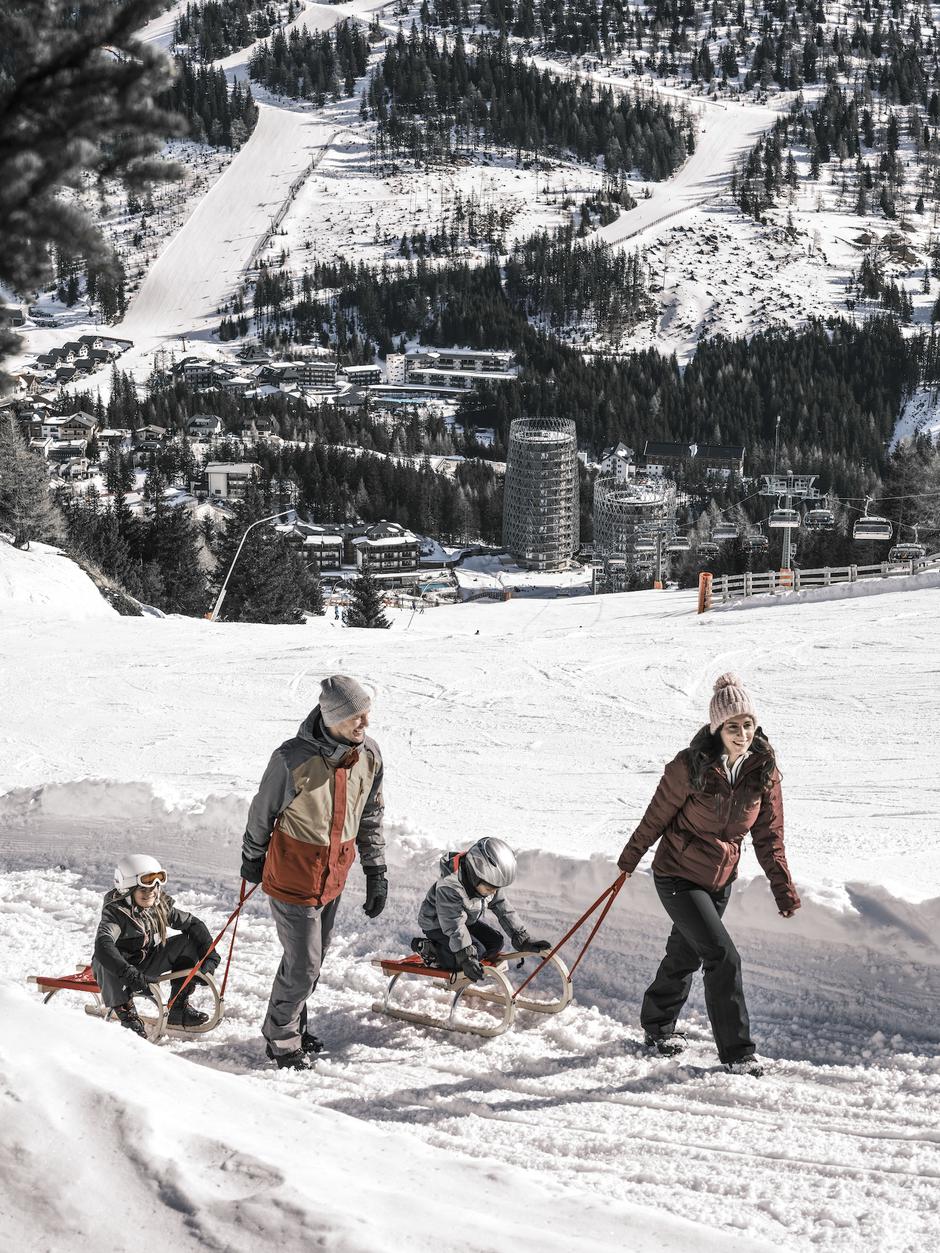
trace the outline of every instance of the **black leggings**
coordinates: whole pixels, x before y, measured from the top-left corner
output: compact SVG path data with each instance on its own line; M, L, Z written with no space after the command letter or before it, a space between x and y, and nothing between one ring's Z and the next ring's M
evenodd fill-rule
M502 933L480 920L469 925L468 930L479 958L492 957L501 951L503 943ZM434 945L435 954L439 967L446 970L457 970L456 956L450 948L448 938L442 930L435 929L424 932Z
M651 1037L662 1037L674 1031L678 1016L687 999L694 974L703 967L705 1001L720 1060L724 1063L738 1061L755 1054L743 989L740 957L721 919L731 894L731 883L716 891L710 891L680 877L653 875L657 892L674 925L666 943L666 952L654 979L644 994L640 1023Z

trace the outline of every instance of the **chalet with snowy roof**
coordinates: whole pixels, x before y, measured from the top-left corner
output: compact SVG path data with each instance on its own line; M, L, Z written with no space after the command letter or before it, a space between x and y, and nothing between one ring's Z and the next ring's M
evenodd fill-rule
M319 358L313 357L301 361L281 362L270 362L259 369L258 378L260 382L282 386L292 384L303 387L335 387L337 370L336 362L329 358Z
M52 463L63 465L77 458L84 458L87 447L87 441L83 439L76 440L54 441L47 454L47 459Z
M193 439L206 439L221 436L223 429L222 419L216 415L206 414L197 414L192 416L186 424L186 432Z
M706 473L728 478L731 474L743 475L745 451L744 446L729 446L705 444L647 441L644 450L645 471L648 475L673 476L676 469L683 463L691 462L703 467Z
M31 419L31 434L34 438L49 437L58 441L66 441L75 439L90 440L97 429L97 419L82 410L67 416L47 413L41 413Z
M611 446L604 450L600 464L600 473L605 477L612 477L619 481L627 481L635 477L637 472L634 450L626 446L622 441L615 446Z
M0 306L0 325L12 327L20 327L25 325L26 317L23 306L15 304L5 304Z
M87 347L97 350L106 350L110 356L117 356L133 347L134 341L117 337L94 334L86 334L78 337L79 342Z
M175 363L172 368L173 376L191 388L214 387L219 377L219 368L217 363L209 360L192 356L188 356Z
M139 427L134 431L132 436L135 446L148 441L162 441L166 435L166 429L157 425L147 425Z
M340 372L351 384L361 387L382 383L382 371L380 366L376 365L343 366Z
M132 440L132 433L129 429L121 428L106 428L98 432L99 445L111 451L123 453L130 451Z
M237 355L239 362L243 365L260 365L265 364L270 361L271 354L267 350L257 343L247 343L239 349Z
M296 522L287 536L288 543L299 553L310 568L320 572L326 570L337 570L342 567L344 556L344 537L338 528L323 527L308 523Z
M410 571L418 569L419 545L418 537L398 523L384 521L365 528L364 533L351 539L357 567L376 573Z

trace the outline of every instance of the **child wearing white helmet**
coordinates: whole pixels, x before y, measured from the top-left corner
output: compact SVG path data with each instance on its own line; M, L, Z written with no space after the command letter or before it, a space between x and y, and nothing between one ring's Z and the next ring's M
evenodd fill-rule
M210 947L213 939L205 924L194 915L180 910L163 890L168 875L157 859L146 854L131 854L122 858L115 869L113 889L106 893L95 942L92 966L105 1006L113 1010L121 1025L144 1037L147 1033L134 1005L133 995L148 995L150 982L174 970L191 969ZM208 1016L188 1005L188 997L195 984L191 981L177 998L167 1018L170 1026L190 1028L203 1024ZM221 959L213 950L200 969L212 974ZM171 995L176 995L184 980L171 981ZM181 932L168 938L169 929Z
M425 964L447 970L460 970L474 983L486 977L481 961L495 958L502 950L502 937L499 931L481 920L487 907L491 908L515 950L526 952L544 952L552 947L549 940L530 940L526 929L507 901L503 890L513 882L516 872L516 856L504 841L493 837L483 837L464 853L449 853L440 858L441 877L431 886L420 908L418 922L425 935L412 940L412 950L420 954Z

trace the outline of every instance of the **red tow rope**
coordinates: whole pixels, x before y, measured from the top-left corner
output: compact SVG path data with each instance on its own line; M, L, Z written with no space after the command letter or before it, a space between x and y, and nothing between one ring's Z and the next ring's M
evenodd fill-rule
M622 872L615 881L604 891L514 992L512 997L513 1001L563 946L603 903L603 908L588 937L569 971L569 976L573 976L575 971L607 915L615 899L626 880L626 875Z
M171 1009L174 1003L197 974L208 956L214 951L228 928L234 921L235 925L233 929L223 980L220 990L220 1000L223 1000L233 954L235 940L237 932L237 922L241 909L260 884L255 884L246 893L246 881L242 878L238 905L232 913L206 952L189 973L181 986L167 1004L167 1012Z

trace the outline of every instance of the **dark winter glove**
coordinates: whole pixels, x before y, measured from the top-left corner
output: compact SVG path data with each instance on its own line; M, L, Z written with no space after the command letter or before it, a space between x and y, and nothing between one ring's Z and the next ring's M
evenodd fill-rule
M476 949L472 945L455 952L455 958L464 975L473 982L482 981L485 977L485 973L477 954Z
M371 868L366 873L366 900L363 906L363 911L370 919L379 916L385 908L388 892L388 883L384 873L386 868L384 866Z
M549 951L553 948L552 942L547 940L537 940L527 939L524 946L520 946L527 952L541 953L545 953Z
M265 855L255 858L248 858L243 855L241 867L241 878L250 883L255 884L260 883L262 879Z
M149 983L140 970L132 965L128 965L123 977L125 985L131 995L145 995L149 994Z
M200 969L210 975L214 974L220 963L221 959L220 954L214 949L203 961Z

